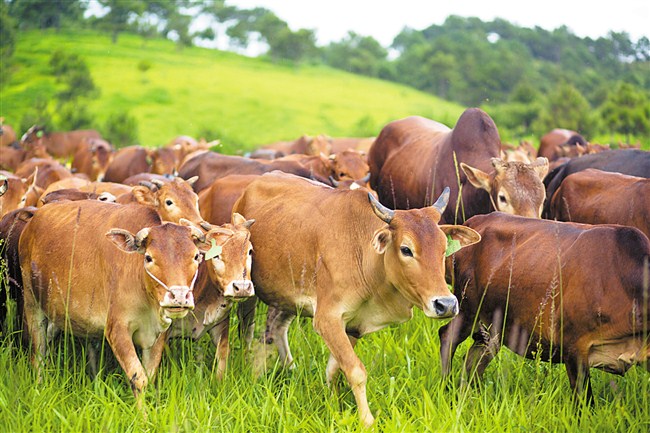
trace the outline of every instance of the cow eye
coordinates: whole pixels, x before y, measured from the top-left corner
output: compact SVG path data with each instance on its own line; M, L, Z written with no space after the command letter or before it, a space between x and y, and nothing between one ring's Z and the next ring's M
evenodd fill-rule
M194 257L194 260L198 262L198 260L199 262L201 257L199 253L196 253Z
M252 248L250 251L249 249L248 255L251 256L252 256L253 252Z
M500 203L504 204L508 203L507 202L505 195L499 194L498 198Z
M147 263L151 263L153 262L153 258L148 254L145 255L145 260Z
M413 257L413 253L412 253L411 249L405 246L401 246L400 249L401 254L407 257Z
M173 201L171 199L167 199L165 202L166 205L169 206L173 205Z
M344 177L345 175L345 173L341 172L340 174L339 172L339 177Z

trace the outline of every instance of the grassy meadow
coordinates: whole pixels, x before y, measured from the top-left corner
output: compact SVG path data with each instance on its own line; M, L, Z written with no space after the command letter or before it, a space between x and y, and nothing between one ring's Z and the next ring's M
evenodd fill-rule
M278 65L225 52L196 48L178 51L171 41L147 40L123 33L115 46L106 34L64 31L20 34L10 81L1 89L0 113L10 125L17 124L38 98L53 98L59 86L49 72L48 61L55 48L79 54L86 60L101 95L88 103L100 127L111 112L125 109L137 118L142 145L158 146L181 134L197 136L206 131L215 135L204 138L222 140L225 152L236 153L273 141L293 139L304 133L338 136L374 135L388 121L416 113L453 126L464 107L394 84L348 74L325 67ZM241 349L234 318L231 329L232 350L227 374L221 383L213 378L215 350L207 337L196 343L184 340L171 341L164 355L156 383L147 388L145 417L135 409L134 399L123 373L105 346L98 376L93 379L86 371L84 345L69 337L60 337L52 347L40 382L32 369L26 352L16 343L15 332L0 336L0 432L361 432L353 396L344 380L339 383L339 395L334 395L324 383L328 349L312 329L311 319L297 318L290 329L289 339L297 367L287 373L277 366L274 357L257 344L250 352ZM443 322L429 320L417 309L412 320L361 339L355 348L368 371L368 401L377 420L374 431L393 432L644 432L650 431L650 372L634 367L623 378L592 369L595 406L580 410L574 406L564 366L520 358L505 348L490 365L481 384L471 387L460 387L461 364L469 346L468 340L457 351L451 381L441 381L438 330ZM256 336L262 333L266 308L258 308ZM152 68L143 73L137 66L143 59L151 63Z

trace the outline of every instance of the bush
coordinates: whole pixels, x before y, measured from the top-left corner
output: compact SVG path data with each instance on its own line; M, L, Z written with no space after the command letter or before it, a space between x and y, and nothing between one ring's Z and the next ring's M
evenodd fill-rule
M58 129L66 131L80 129L87 129L93 127L93 117L85 105L83 105L72 103L64 103L59 110L59 116Z
M102 134L115 148L119 148L138 144L138 127L137 120L127 112L118 112L110 115L107 119Z

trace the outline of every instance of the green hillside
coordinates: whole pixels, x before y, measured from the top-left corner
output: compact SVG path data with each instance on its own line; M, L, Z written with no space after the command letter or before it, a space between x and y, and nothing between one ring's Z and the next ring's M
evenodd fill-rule
M277 140L293 139L303 134L325 133L334 136L360 136L377 134L383 125L391 120L409 115L420 114L453 126L463 107L397 84L351 74L321 66L280 65L227 52L194 47L181 50L170 40L146 40L138 36L122 34L117 44L112 44L109 35L86 31L39 31L19 34L10 79L1 90L0 113L8 124L18 126L26 113L33 108L39 98L46 99L53 109L58 85L48 63L52 53L59 49L80 55L86 62L100 94L86 105L95 119L94 126L101 131L107 117L113 113L127 111L137 119L140 143L147 146L160 145L181 134L196 136L207 135L206 140L221 138L225 151L239 151ZM151 68L144 73L137 67L141 61L150 62Z

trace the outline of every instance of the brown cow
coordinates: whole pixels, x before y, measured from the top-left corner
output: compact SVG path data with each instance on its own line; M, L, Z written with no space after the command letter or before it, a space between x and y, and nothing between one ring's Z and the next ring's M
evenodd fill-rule
M143 182L148 182L157 181L161 183L165 183L169 182L173 180L175 176L167 175L162 175L151 173L140 173L129 177L122 182L122 184L132 186L139 185Z
M91 181L102 181L106 171L113 157L113 150L111 144L102 139L89 139L83 141L78 147L72 159L71 168L73 172L86 174Z
M212 341L217 348L217 366L216 375L219 380L223 377L229 353L229 320L231 307L236 302L254 295L254 288L251 278L252 248L249 229L255 220L247 220L236 212L232 217L232 222L211 228L206 234L206 243L214 240L215 256L206 253L206 259L199 267L199 272L194 290L195 308L192 314L174 322L170 331L169 337L190 337L197 342L205 333L209 333Z
M636 227L650 237L650 179L616 173L606 172L595 169L588 169L568 175L562 182L552 198L550 209L550 217L557 220L593 224L617 224Z
M178 159L180 154L178 151L170 147L161 147L153 150L150 153L152 163L151 166L151 173L162 175L177 175L181 160Z
M645 362L650 355L648 283L650 242L638 229L614 225L597 226L532 219L500 213L474 216L465 224L481 234L482 242L455 254L454 289L461 303L459 315L440 330L442 368L443 374L449 373L452 358L458 345L473 333L474 343L468 352L466 371L481 374L503 344L522 356L565 363L571 386L578 395L586 388L587 398L591 398L589 368L594 367L622 375L632 364Z
M4 123L4 118L0 116L0 147L13 146L17 145L16 134L13 128L9 125ZM5 150L3 148L3 153Z
M330 174L335 180L340 181L350 180L355 181L360 180L369 175L369 167L365 153L360 152L353 150L345 150L338 153L332 153L329 158L331 170Z
M77 130L61 132L46 132L44 127L34 125L21 137L21 146L27 150L36 143L42 143L46 148L48 153L56 158L72 158L78 148L85 140L93 138L97 139L101 139L99 132L95 130Z
M104 181L109 182L122 183L126 178L140 173L149 172L151 168L151 161L150 150L140 146L130 146L118 150L113 157L105 172Z
M261 150L272 150L280 152L283 155L299 154L312 155L316 156L322 154L329 155L331 152L331 146L330 137L321 134L315 137L307 135L304 135L293 141L281 141L266 145L261 147Z
M561 157L572 157L579 156L586 153L587 141L578 132L565 129L556 128L541 137L540 144L537 155L541 157L546 157L551 162Z
M116 201L116 197L110 193L106 192L100 194L89 192L84 192L74 188L69 188L67 189L59 189L42 195L39 201L39 207L50 203L62 201L96 200L115 203Z
M465 246L477 242L480 238L474 231L462 226L441 226L437 224L448 198L448 191L431 207L395 212L384 207L365 191L337 190L315 182L282 173L269 173L252 182L234 206L234 211L256 220L251 229L251 240L256 251L252 275L258 297L275 310L272 334L285 366L293 363L287 340L287 327L297 314L315 317L312 324L332 352L327 367L328 384L337 376L339 368L343 371L353 391L362 423L369 426L374 420L366 398L366 369L353 350L358 338L392 324L401 323L411 318L413 305L421 308L427 317L444 318L455 316L458 306L456 298L449 292L444 277L444 258L448 234Z
M186 160L179 170L179 176L186 179L195 176L199 177L198 181L194 184L194 191L199 192L212 184L216 179L231 174L262 174L276 170L294 174L306 178L313 178L326 184L329 184L328 179L320 177L311 170L298 162L294 161L267 161L257 160L236 156L222 155L212 151L202 153L190 159Z
M381 202L392 208L405 209L427 206L448 184L451 189L450 205L442 216L442 222L462 221L476 214L498 210L539 218L545 195L542 180L548 170L548 160L539 157L534 163L504 162L499 159L501 143L496 126L490 117L479 108L469 108L463 113L453 129L432 120L415 116L391 122L384 127L372 147L368 156L371 175L370 185L376 191ZM463 199L458 203L459 190Z
M173 320L183 318L194 306L192 291L197 275L201 255L197 247L205 238L200 230L169 223L161 224L160 218L154 210L142 206L120 205L95 201L53 203L40 209L29 222L20 237L19 251L24 287L25 305L25 320L32 342L34 364L38 370L46 352L47 341L59 330L68 330L76 336L105 337L124 371L136 397L142 392L159 365L168 330ZM142 348L142 365L138 358L135 346Z
M67 178L72 177L72 173L67 168L57 161L52 159L32 158L22 162L17 168L15 174L22 178L27 178L38 169L35 185L45 189L51 184L57 181Z
M0 217L14 210L24 207L27 200L26 195L30 188L34 188L34 181L36 177L36 173L34 173L26 179L24 179L9 173L0 175L0 190L2 190L2 194L0 194Z
M352 150L363 153L367 153L371 147L376 137L337 137L333 138L330 138L331 148L331 153L336 154L340 153L347 150Z
M259 175L239 175L233 174L215 180L211 186L203 190L199 194L199 207L201 214L210 224L219 225L227 223L231 220L233 206L245 189L251 182L259 177Z

